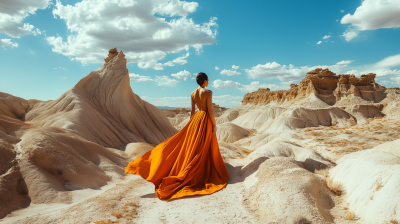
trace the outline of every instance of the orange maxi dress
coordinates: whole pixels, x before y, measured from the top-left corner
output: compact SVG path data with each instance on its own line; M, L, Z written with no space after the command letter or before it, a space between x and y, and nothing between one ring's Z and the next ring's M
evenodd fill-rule
M152 150L130 162L125 171L126 173L139 175L143 178L155 185L155 195L160 199L166 201L187 196L198 195L211 194L224 188L229 180L229 174L220 153L216 135L212 135L212 123L207 112L198 110L183 129L158 145Z

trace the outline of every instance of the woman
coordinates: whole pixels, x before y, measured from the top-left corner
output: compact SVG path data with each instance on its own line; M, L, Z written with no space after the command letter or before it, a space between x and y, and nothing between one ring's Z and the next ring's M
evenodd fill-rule
M129 174L137 174L155 185L155 195L160 199L166 201L187 196L198 195L211 194L225 187L229 179L229 174L221 156L216 136L216 126L214 114L212 107L212 91L205 89L208 85L208 76L204 73L198 73L196 80L199 85L199 87L191 93L191 116L189 121L185 127L173 136L167 139L158 145L152 150L144 154L131 162L124 171ZM198 109L195 113L195 105L197 105Z

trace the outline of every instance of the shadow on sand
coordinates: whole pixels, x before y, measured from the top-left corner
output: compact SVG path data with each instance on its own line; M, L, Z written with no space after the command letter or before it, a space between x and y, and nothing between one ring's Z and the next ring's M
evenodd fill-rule
M230 164L226 163L225 164L227 168L230 175L230 178L227 185L242 182L249 176L259 169L258 168L260 165L262 163L268 159L268 157L261 157L253 161L243 168L243 166L237 166L235 167ZM168 202L181 199L186 199L204 196L207 196L205 195L195 195L191 196L188 196L180 198L170 200ZM150 193L148 194L142 195L141 198L156 198L154 193Z
M226 164L228 171L230 175L230 179L228 183L229 184L233 184L237 183L242 182L249 176L258 170L258 168L260 165L262 163L268 159L270 159L267 157L261 157L253 161L247 165L243 168L243 166L237 166L235 167L227 163Z

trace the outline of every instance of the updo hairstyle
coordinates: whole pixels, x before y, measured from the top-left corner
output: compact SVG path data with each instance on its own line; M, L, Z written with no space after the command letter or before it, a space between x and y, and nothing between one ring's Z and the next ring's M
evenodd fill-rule
M197 74L196 81L200 86L203 85L204 81L207 80L208 80L208 76L203 72L201 72Z

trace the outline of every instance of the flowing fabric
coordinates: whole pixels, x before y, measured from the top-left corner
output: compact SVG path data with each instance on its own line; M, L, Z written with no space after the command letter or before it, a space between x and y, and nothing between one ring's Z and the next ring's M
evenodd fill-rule
M173 136L167 139L158 145L152 150L130 162L125 171L126 173L139 175L155 185L155 195L160 199L166 201L186 196L210 194L220 190L225 187L229 179L229 174L220 153L216 135L212 134L212 123L206 111L197 111L184 128Z

